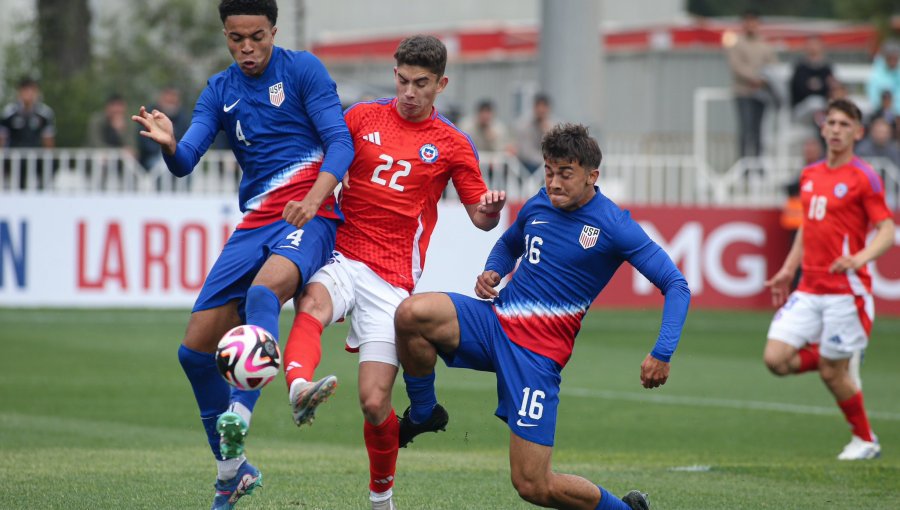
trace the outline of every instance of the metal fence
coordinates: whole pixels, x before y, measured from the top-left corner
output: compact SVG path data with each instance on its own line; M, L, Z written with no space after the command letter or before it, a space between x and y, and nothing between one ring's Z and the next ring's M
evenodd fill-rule
M106 194L237 194L240 178L240 169L231 151L209 151L188 177L177 178L170 174L161 160L149 170L144 168L126 150L86 149L8 149L0 151L0 192L75 194L97 193ZM796 158L744 158L722 172L693 155L637 154L608 153L601 164L600 189L621 204L649 205L729 207L779 207L785 199L787 185L796 180L803 163ZM529 174L515 157L506 153L481 153L481 169L489 188L506 190L510 199L517 200L531 197L543 185L543 172ZM888 205L896 209L900 204L900 170L888 159L870 159L871 163L884 180ZM445 193L445 198L456 198L451 186Z

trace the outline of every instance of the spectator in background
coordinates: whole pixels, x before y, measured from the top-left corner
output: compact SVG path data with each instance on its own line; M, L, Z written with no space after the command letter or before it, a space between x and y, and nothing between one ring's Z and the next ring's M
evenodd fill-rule
M738 153L740 157L755 157L761 154L761 137L762 117L768 100L776 99L765 75L766 67L776 62L774 49L759 34L760 21L757 12L747 10L742 16L742 32L727 50L728 60L733 79L733 89L736 99L738 118Z
M23 147L38 147L51 148L55 146L55 116L53 110L48 106L40 101L40 90L38 82L34 79L29 77L24 77L19 82L17 88L17 100L6 105L0 115L0 147L8 146L12 148Z
M182 104L181 93L175 86L167 86L159 92L157 103L147 108L147 112L159 111L163 113L172 121L175 139L178 140L182 138L186 131L190 121L190 112L184 111ZM161 160L161 152L157 143L150 139L137 134L138 159L143 167L147 170L151 169Z
M827 60L822 40L815 36L809 38L806 43L804 56L795 63L790 83L791 103L792 113L795 120L804 124L812 124L814 112L824 109L827 104L831 83L834 79L831 63Z
M866 92L869 103L874 107L882 103L882 93L886 90L891 92L893 98L900 97L900 43L892 40L884 43L879 54L874 59L869 77L866 84ZM893 102L893 114L900 114L900 103Z
M534 98L532 115L522 120L516 127L515 140L517 156L529 174L534 174L538 169L543 167L544 162L541 147L541 142L544 135L556 124L551 115L551 102L548 95L539 92Z
M883 90L881 94L881 99L876 109L870 116L867 126L870 130L873 121L880 118L887 122L891 129L892 136L896 137L900 132L898 132L897 119L898 114L894 111L894 98L892 92L888 90Z
M89 118L87 132L87 146L97 148L123 148L133 155L136 153L134 138L130 129L129 116L127 112L127 106L123 97L117 93L113 93L107 98L103 110L96 112Z
M871 124L867 136L857 145L856 154L864 159L877 158L888 160L900 171L900 145L893 137L891 127L883 117L876 117ZM882 165L872 163L874 167L878 168Z
M508 149L508 133L504 124L495 117L494 105L490 99L483 99L478 103L475 115L464 118L460 124L460 129L469 135L479 152L499 152Z

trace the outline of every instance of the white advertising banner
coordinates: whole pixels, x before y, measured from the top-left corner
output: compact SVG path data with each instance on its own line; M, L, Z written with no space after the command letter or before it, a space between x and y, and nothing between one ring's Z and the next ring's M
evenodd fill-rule
M184 197L137 196L48 196L0 194L0 307L191 307L205 277L240 217L235 196ZM460 204L440 204L438 223L427 255L425 270L418 290L449 290L473 295L474 281L502 228L486 233L474 227Z

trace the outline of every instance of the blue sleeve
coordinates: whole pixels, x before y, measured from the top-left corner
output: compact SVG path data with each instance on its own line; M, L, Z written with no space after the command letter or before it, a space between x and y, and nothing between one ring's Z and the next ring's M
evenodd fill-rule
M664 362L669 362L677 347L688 311L691 295L686 279L665 251L656 243L651 240L640 226L625 212L623 216L616 242L630 264L656 286L665 297L661 325L657 341L651 353L654 358Z
M508 275L514 268L517 260L523 254L525 249L524 236L524 216L523 214L525 207L522 208L516 220L501 236L496 243L489 255L484 268L485 271L495 271L502 277Z
M177 177L182 177L191 173L194 167L212 143L220 128L216 106L215 94L211 87L207 86L201 94L195 107L190 125L185 134L177 144L175 154L170 156L163 153L163 158L170 172Z
M354 148L351 136L344 119L341 103L336 91L336 86L322 63L313 54L305 53L307 57L303 62L300 80L305 109L312 120L316 131L324 144L325 154L321 170L332 174L341 182L354 156Z

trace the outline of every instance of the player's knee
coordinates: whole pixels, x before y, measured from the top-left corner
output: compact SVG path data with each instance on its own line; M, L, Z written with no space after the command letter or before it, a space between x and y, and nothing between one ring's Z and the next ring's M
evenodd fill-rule
M780 356L774 355L766 351L763 358L766 366L772 374L779 376L785 376L791 373L789 361Z
M423 321L424 313L424 308L422 305L422 296L414 296L407 297L399 306L396 311L394 320L395 324L395 328L398 333L398 338L400 332L409 333L418 329L418 325Z
M390 401L382 395L373 395L360 396L360 406L365 420L373 425L380 425L387 417L390 411Z
M524 500L532 504L540 506L545 506L549 496L546 484L540 483L536 480L527 477L514 475L512 478L512 483L519 496Z

